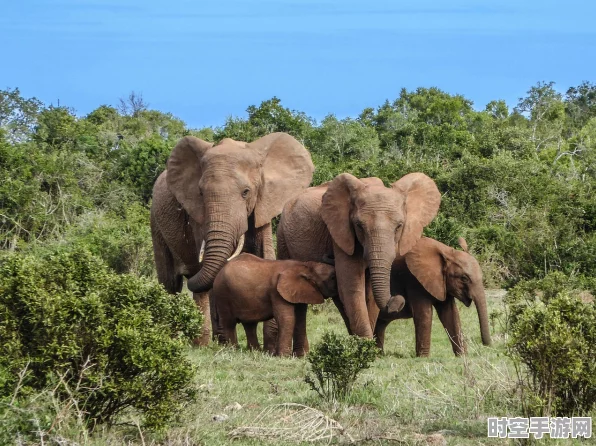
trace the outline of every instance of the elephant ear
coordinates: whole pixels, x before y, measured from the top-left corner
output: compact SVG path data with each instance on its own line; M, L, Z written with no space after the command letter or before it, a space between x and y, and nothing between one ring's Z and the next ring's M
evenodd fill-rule
M302 271L297 273L295 269L290 268L280 274L277 283L277 290L284 300L293 304L322 304L324 301L324 297L308 278L309 276L306 268Z
M413 275L417 279L427 292L440 301L445 301L446 297L445 265L446 259L442 249L435 240L424 237L419 240L414 248L405 255L406 263L409 270Z
M310 154L303 145L287 133L277 132L265 136L247 145L247 146L263 155L261 185L257 202L254 210L255 220L255 227L260 227L268 223L282 211L283 207L287 201L310 185L314 169Z
M463 237L459 237L458 239L458 243L464 252L468 252L468 246L466 241Z
M366 186L361 180L348 173L343 173L334 178L330 183L322 198L321 216L327 227L335 243L348 255L353 255L355 247L355 234L351 223L350 214L352 203L352 194L356 191Z
M429 177L422 173L417 172L405 175L399 180L392 184L392 188L398 192L405 195L405 210L406 218L399 243L399 254L404 255L413 248L422 235L423 228L429 224L437 215L441 200L441 195L434 181Z
M170 190L174 195L176 199L184 208L194 220L200 221L202 209L202 201L200 197L199 182L202 175L200 164L201 159L207 151L213 144L192 136L185 136L175 146L167 162L167 183Z

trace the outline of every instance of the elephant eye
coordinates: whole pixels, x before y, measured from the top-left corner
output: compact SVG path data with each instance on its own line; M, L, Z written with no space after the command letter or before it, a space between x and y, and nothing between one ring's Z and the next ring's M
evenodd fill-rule
M461 278L462 282L466 283L470 281L470 280L469 276L468 276L464 274L464 275L461 276Z
M250 191L249 187L248 189L247 187L242 193L242 197L245 198L247 197Z
M363 224L362 222L358 220L358 221L355 222L355 224L359 229L363 229Z
M399 222L396 227L396 231L398 231L401 227L402 229L403 223L404 222Z

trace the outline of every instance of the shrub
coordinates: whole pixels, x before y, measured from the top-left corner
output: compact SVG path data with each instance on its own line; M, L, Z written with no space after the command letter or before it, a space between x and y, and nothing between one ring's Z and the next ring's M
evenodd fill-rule
M132 202L119 212L106 212L98 211L86 213L77 220L76 224L71 226L65 233L64 238L68 243L85 246L91 253L101 258L111 268L117 273L129 273L139 276L154 276L154 261L150 227L148 223L149 219L149 209L139 203Z
M304 379L320 397L328 401L334 401L343 400L351 390L360 372L368 368L375 359L378 353L378 349L372 339L361 338L356 336L340 335L327 331L323 336L321 341L312 348L307 357L311 370Z
M578 288L583 281L557 272L549 274L543 281L535 280L522 282L509 292L507 299L510 313L510 329L509 354L517 363L522 365L519 372L523 390L528 389L523 399L524 408L529 416L537 414L568 416L587 413L596 403L596 310L593 303L584 302Z
M202 318L191 298L186 294L170 295L156 282L111 272L104 262L84 249L72 246L67 249L52 249L32 254L5 254L0 260L0 400L10 398L17 384L22 395L43 390L64 380L75 395L63 391L62 398L75 398L90 424L114 421L117 416L131 409L142 415L145 426L159 428L173 419L178 409L194 396L193 367L185 356L185 340L198 336ZM19 384L17 375L26 368L27 372Z

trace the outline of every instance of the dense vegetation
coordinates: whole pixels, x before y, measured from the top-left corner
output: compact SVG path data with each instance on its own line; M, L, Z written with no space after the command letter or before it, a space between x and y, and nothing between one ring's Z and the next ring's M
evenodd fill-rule
M79 247L62 247L27 255L2 255L0 261L0 419L4 418L7 400L12 401L11 406L22 402L14 396L34 395L50 386L61 399L72 399L91 426L113 421L122 413L132 408L143 416L146 426L161 427L176 416L179 409L192 399L196 391L193 386L194 370L185 353L186 341L199 335L202 317L188 294L169 295L159 284L128 274L119 275L111 271L100 258ZM40 428L49 429L50 420Z
M588 411L593 405L594 364L581 359L593 357L595 318L592 308L578 297L579 289L595 291L596 245L596 85L585 82L560 94L552 83L538 83L512 108L502 101L492 101L481 111L464 97L429 88L401 92L397 99L362 111L358 117L339 119L331 114L318 123L304 113L285 108L277 97L247 108L247 117L229 117L221 127L194 129L170 114L150 109L140 96L133 93L116 107L102 105L84 117L65 107L46 106L34 98L23 98L18 89L0 91L0 317L0 404L18 405L15 388L26 393L53 386L52 398L86 402L81 411L97 421L110 420L127 408L136 408L150 425L166 422L193 391L191 369L182 357L182 342L197 332L200 318L185 295L172 301L156 286L149 228L149 209L152 187L177 140L188 133L214 142L226 137L249 141L274 131L288 132L304 143L312 155L316 170L313 183L318 185L345 171L360 177L377 176L388 184L413 171L425 172L435 180L443 195L440 213L425 233L455 247L463 235L482 266L487 287L513 287L510 307L492 315L496 320L506 313L511 355L526 368L520 377L536 387L526 401L530 412ZM32 420L24 405L18 409L25 415L11 419L15 426ZM551 362L543 363L544 355L560 355L555 378ZM79 378L86 393L74 398L70 390ZM547 327L550 335L534 343L534 331ZM131 339L144 339L146 350L131 345ZM87 369L89 354L94 354L96 371ZM119 401L126 403L116 411L105 410ZM566 406L571 391L578 405ZM101 321L89 328L87 317ZM475 406L478 413L489 401ZM104 378L121 379L115 385ZM125 354L111 355L119 347ZM146 375L151 367L160 373ZM46 330L36 331L50 320Z
M454 246L459 235L465 236L484 267L490 285L512 284L523 278L536 278L556 269L569 274L594 275L596 267L596 203L592 197L596 181L596 85L585 82L561 95L551 83L538 83L512 110L502 101L493 101L478 112L464 96L448 94L433 87L401 92L397 100L363 110L359 117L340 119L331 114L318 123L305 114L284 108L277 97L247 108L247 118L230 117L220 128L191 129L172 115L149 109L140 96L132 94L116 108L104 104L82 118L66 107L45 106L35 99L24 99L17 89L0 91L0 248L20 251L55 242L82 243L117 271L148 275L153 274L147 211L153 182L164 167L172 146L186 133L215 141L228 137L249 141L273 131L287 131L303 142L311 152L316 168L313 184L324 182L345 171L361 177L378 176L389 184L410 171L422 171L434 178L443 194L440 215L426 233Z
M551 272L542 280L533 279L521 282L510 290L506 299L509 311L509 352L512 358L525 366L518 369L524 392L521 399L525 412L531 416L535 414L548 415L555 413L562 414L577 414L588 413L596 404L596 319L596 311L593 295L585 289L587 285L594 294L596 286L594 277L587 281L567 276L560 272Z

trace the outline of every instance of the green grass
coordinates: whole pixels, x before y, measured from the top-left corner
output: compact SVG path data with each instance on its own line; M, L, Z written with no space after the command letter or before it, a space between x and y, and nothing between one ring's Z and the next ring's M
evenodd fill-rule
M340 423L355 439L392 436L415 442L416 434L444 433L450 444L475 444L486 441L486 416L519 415L516 402L511 400L511 386L514 381L514 370L503 353L503 335L497 321L494 347L488 348L481 345L476 309L460 306L464 334L471 338L468 357L458 359L453 355L448 338L436 316L433 322L431 358L416 358L413 320L395 321L387 328L385 354L360 376L355 390L345 403L336 405L321 402L303 380L307 366L306 360L270 358L264 354L214 346L207 349L195 349L190 352L191 358L200 368L198 379L205 388L202 400L193 414L194 420L193 434L209 445L226 444L229 440L228 433L236 427L249 424L269 405L289 402L298 403L317 408ZM308 330L310 344L316 343L327 329L345 333L343 322L332 302L328 302L317 311L309 311ZM225 407L235 402L243 406L242 410L229 413L230 417L226 422L212 422L212 416L226 412ZM502 306L501 299L489 299L489 311ZM259 444L253 440L237 439L234 444ZM239 325L239 342L245 346L243 331Z
M189 349L189 356L199 369L196 379L201 391L197 402L188 406L182 416L181 424L160 435L142 432L137 427L117 427L109 431L98 432L81 444L100 445L118 445L133 441L137 444L199 445L224 445L232 443L230 432L241 426L254 426L253 420L264 410L272 405L284 403L298 403L321 410L324 414L340 423L347 433L360 444L426 444L425 436L438 433L445 437L448 445L508 444L506 440L488 439L486 417L491 416L523 416L514 392L516 379L513 366L504 353L503 319L495 321L492 347L481 346L476 310L459 305L464 334L468 339L468 355L458 358L453 355L447 335L435 314L430 358L416 358L413 320L394 321L387 329L384 355L359 377L355 389L346 402L336 405L322 402L303 380L308 362L303 359L282 359L244 350L246 343L242 327L238 326L240 350L212 345L206 348ZM332 302L327 302L315 311L309 310L308 332L311 345L319 340L326 329L345 333L345 327ZM261 445L264 440L240 437L233 440L234 445ZM503 309L502 298L489 296L489 312ZM573 444L571 440L542 440L540 444ZM224 421L214 421L212 417L223 414L229 417ZM236 402L243 407L236 411L227 407ZM297 444L273 440L270 444ZM387 438L401 438L401 443Z

